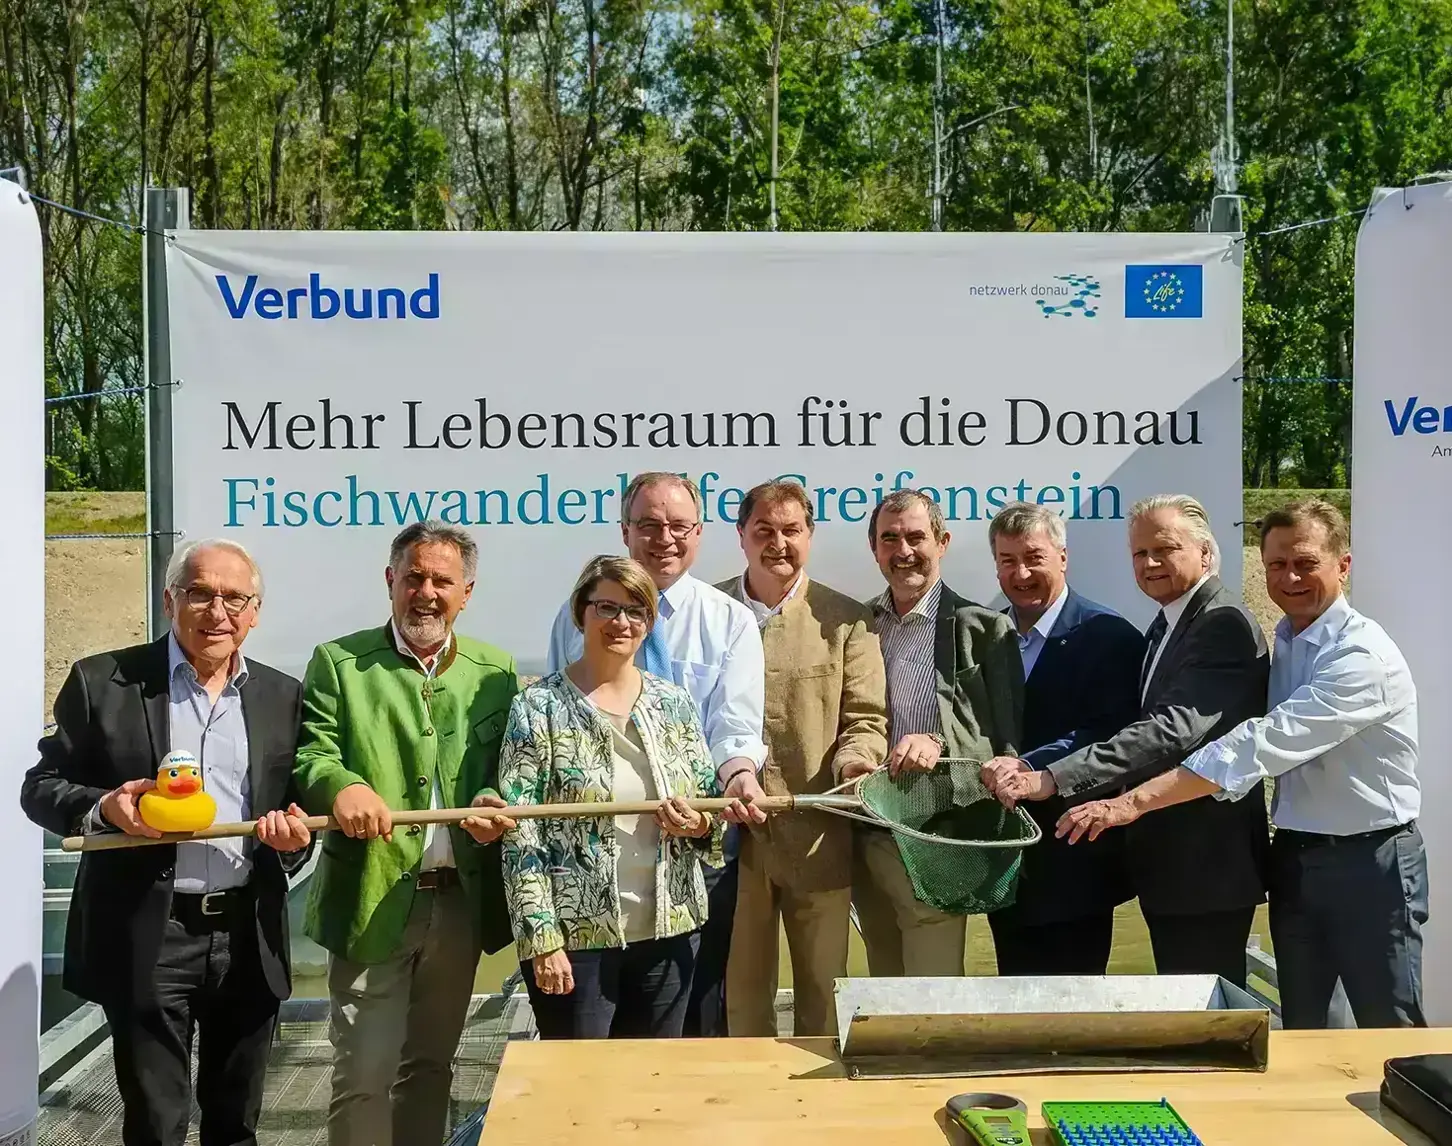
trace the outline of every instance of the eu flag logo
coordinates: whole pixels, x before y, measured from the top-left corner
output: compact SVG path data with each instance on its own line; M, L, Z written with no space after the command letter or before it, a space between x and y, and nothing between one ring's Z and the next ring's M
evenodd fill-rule
M1125 269L1125 318L1203 318L1203 266L1199 264L1174 265L1128 265Z

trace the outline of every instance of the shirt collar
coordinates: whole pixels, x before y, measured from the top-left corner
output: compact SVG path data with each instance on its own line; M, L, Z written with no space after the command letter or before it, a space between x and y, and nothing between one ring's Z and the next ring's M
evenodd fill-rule
M1299 634L1292 634L1290 618L1283 616L1276 626L1277 642L1290 642L1294 640L1303 640L1318 647L1326 644L1333 635L1345 626L1354 612L1343 591L1315 621Z
M187 659L177 640L173 629L168 635L168 679L174 679L177 673L185 667L185 671L190 672L192 679L198 679L195 669ZM249 674L245 659L239 649L234 652L228 683L240 688L247 680Z
M747 573L743 571L740 581L740 595L742 600L750 606L760 619L764 620L782 611L788 602L794 599L805 578L805 571L799 572L798 576L782 599L772 608L757 600L750 594L747 581Z
M936 617L942 593L942 582L940 577L907 614L899 616L895 608L890 587L876 601L876 610L879 615L886 615L902 624L915 617L924 617L931 620Z
M1058 596L1031 628L1026 637L1037 631L1044 640L1048 639L1066 603L1068 594L1068 587L1066 582Z
M683 575L669 588L660 592L662 602L661 615L667 619L689 602L695 594L697 581L688 573Z
M404 638L395 620L390 619L390 624L395 647L401 656L414 660L425 673L430 675L436 672L441 662L453 644L454 636L451 629L444 643L434 655L431 665L425 665L422 659L413 651Z
M1175 627L1187 609L1196 594L1212 574L1207 571L1189 590L1173 601L1162 607L1167 623L1167 633Z

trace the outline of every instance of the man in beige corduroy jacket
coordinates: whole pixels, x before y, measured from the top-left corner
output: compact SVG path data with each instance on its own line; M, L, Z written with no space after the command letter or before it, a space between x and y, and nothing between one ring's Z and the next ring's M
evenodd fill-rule
M804 572L814 525L810 500L800 483L778 480L759 485L745 495L738 514L738 531L747 561L745 573L717 586L751 607L761 627L765 659L765 740L769 751L761 784L768 795L819 793L880 765L887 751L885 668L868 606L809 579ZM849 821L811 812L772 818L743 837L726 994L729 1033L733 1036L775 1037L779 930L785 929L792 966L796 1036L835 1035L834 981L846 974L852 888L852 833Z

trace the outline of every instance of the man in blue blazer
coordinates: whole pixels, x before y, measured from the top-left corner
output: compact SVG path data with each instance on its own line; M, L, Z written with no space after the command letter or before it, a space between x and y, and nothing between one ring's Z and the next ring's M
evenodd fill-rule
M1076 593L1067 585L1067 545L1064 518L1041 506L1013 502L995 516L988 529L1000 586L1010 603L1008 613L1018 633L1026 681L1022 760L1037 771L1081 748L1109 738L1136 719L1139 712L1138 684L1146 646L1143 635L1124 617ZM1065 811L1061 797L1025 804L1043 831L1043 841L1025 850L1015 903L989 915L1000 975L1105 974L1110 952L1115 906L1133 897L1120 845L1106 832L1085 852L1082 841L1072 849L1055 836L1054 822Z

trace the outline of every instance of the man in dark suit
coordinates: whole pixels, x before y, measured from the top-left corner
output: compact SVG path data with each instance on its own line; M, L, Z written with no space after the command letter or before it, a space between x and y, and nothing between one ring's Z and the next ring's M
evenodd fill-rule
M1145 644L1143 635L1122 616L1073 592L1067 582L1067 536L1063 517L1042 506L1014 502L998 512L988 527L1000 587L1011 604L1007 612L1016 627L1026 680L1022 761L1035 771L1043 769L1095 742L1107 740L1139 716L1138 685ZM1105 974L1111 949L1115 906L1132 897L1118 833L1072 849L1054 834L1054 826L1065 808L1061 796L1030 804L1030 812L1043 830L1043 840L1023 853L1015 902L989 915L1000 975ZM983 766L986 774L1005 761L1001 758Z
M267 1057L279 1002L291 993L286 878L304 859L311 840L291 789L301 690L294 679L241 655L241 644L257 620L263 590L256 564L233 542L201 541L177 551L168 570L164 600L172 631L154 642L76 661L55 702L56 729L39 743L40 761L25 775L21 803L29 818L60 836L112 831L157 839L161 834L141 819L140 798L156 785L159 762L172 751L188 751L201 765L205 791L216 801L218 823L257 819L257 838L141 846L84 852L71 898L62 982L67 990L103 1006L111 1031L125 1146L182 1146L187 1135L192 1093L190 1057L192 1030L198 1031L197 1095L202 1146L247 1146L255 1142Z
M1130 545L1137 584L1162 607L1148 630L1139 719L1106 741L1082 748L1041 771L1024 770L1013 762L1001 762L985 780L1008 806L1020 799L1042 800L1058 792L1070 806L1114 793L1178 766L1186 757L1245 720L1265 714L1270 660L1259 624L1216 576L1218 553L1205 509L1191 496L1153 496L1134 505L1130 517ZM1125 829L1126 862L1151 938L1157 969L1162 974L1215 973L1243 987L1246 975L1245 949L1256 907L1265 900L1264 867L1269 840L1263 786L1259 784L1240 802L1195 801L1144 819Z
M894 776L903 771L932 771L943 757L980 760L1017 753L1023 717L1023 679L1017 639L1006 616L956 595L941 579L941 561L951 540L938 505L932 496L916 490L899 490L885 498L869 517L869 539L888 588L872 605L887 675L889 768ZM870 971L875 976L947 976L963 974L966 918L940 911L918 900L892 834L875 827L855 832L853 891Z

